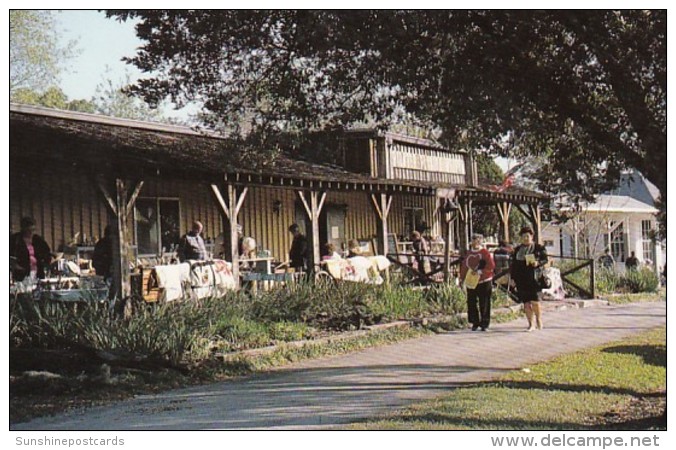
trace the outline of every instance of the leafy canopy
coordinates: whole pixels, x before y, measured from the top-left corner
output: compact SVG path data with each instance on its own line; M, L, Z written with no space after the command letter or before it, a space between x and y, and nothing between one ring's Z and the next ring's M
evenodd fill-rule
M139 20L135 31L145 43L128 61L151 75L137 82L130 90L152 104L168 99L179 105L192 101L203 103L208 124L226 123L236 130L247 116L253 129L304 129L351 124L372 118L384 126L402 114L411 114L443 130L446 142L453 147L486 149L492 153L515 157L545 156L539 175L539 186L550 193L564 192L586 199L618 183L620 171L633 166L658 186L666 202L666 11L230 11L224 10L156 11L107 11L110 18Z
M36 91L43 91L52 86L56 85L65 61L74 55L74 41L63 46L59 45L57 26L54 19L53 12L37 10L10 10L10 96L14 101L14 94L20 89L30 89Z

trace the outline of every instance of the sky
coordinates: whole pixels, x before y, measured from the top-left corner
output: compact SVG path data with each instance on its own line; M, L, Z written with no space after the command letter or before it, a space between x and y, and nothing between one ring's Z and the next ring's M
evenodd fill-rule
M135 54L136 48L142 43L136 37L132 23L119 22L115 20L105 18L104 13L96 11L70 11L66 10L55 14L59 26L62 46L75 39L79 53L69 61L61 78L61 87L69 99L87 99L93 96L97 85L107 78L117 81L124 80L126 71L136 78L141 73L133 67L121 61L122 56L131 56Z

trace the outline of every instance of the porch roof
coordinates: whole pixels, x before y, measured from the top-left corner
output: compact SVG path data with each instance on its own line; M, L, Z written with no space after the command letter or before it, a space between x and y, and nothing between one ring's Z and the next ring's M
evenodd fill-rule
M350 172L338 166L305 161L281 151L271 158L255 163L239 141L211 133L199 132L187 127L128 120L96 115L13 104L10 108L10 158L29 158L36 162L54 161L82 167L94 174L122 174L127 177L168 176L213 183L225 182L305 189L381 192L403 192L424 195L436 195L437 189L455 189L460 197L489 201L509 201L525 203L538 203L547 197L541 194L514 187L500 193L483 186L452 185L410 180L374 178L365 174Z

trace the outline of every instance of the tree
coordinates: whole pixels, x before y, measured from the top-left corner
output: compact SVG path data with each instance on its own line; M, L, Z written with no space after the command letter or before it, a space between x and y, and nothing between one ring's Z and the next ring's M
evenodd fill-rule
M302 129L358 123L371 116L384 126L403 110L442 129L449 146L481 149L511 157L546 156L547 163L538 174L540 188L551 193L567 192L573 198L591 200L594 195L618 184L622 170L633 166L658 187L666 205L666 11L203 11L108 11L108 15L122 20L138 18L137 35L147 43L127 61L154 75L138 82L130 91L155 104L166 98L178 104L197 99L219 120L236 123L245 111L257 111L255 127L279 129L292 125Z
M105 78L102 82L97 85L95 95L92 100L96 113L109 116L136 120L153 121L158 122L167 121L159 108L152 108L137 98L129 95L124 92L124 87L131 84L131 76L127 73L123 82L116 83L110 78Z
M21 88L16 90L12 101L16 103L31 105L41 106L49 108L90 113L95 113L95 106L93 102L89 100L80 99L70 101L66 95L60 88L53 86L47 89L43 92L39 92L26 88Z
M29 89L35 91L42 91L56 84L63 67L64 62L74 54L74 42L70 42L65 47L58 44L58 32L52 11L30 10L10 10L10 97L13 101L15 93L20 89Z

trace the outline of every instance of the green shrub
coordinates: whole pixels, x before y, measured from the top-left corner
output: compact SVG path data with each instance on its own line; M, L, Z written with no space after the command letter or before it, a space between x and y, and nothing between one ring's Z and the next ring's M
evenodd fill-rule
M269 324L269 331L271 339L275 341L280 341L284 342L295 341L314 337L316 334L316 330L309 326L302 323L289 322L283 321L285 322L277 322Z
M614 270L609 269L601 267L595 271L595 275L596 291L602 294L608 294L616 292L621 282L621 276Z
M240 349L260 347L270 345L272 341L268 328L265 324L241 317L221 316L217 320L212 326L210 332L213 333L214 337L219 338L227 342L232 349Z
M215 351L222 352L266 346L274 342L294 341L315 336L318 330L346 330L397 319L410 319L436 315L451 315L466 310L465 294L455 285L435 285L425 291L398 284L377 286L360 283L341 282L336 284L324 284L296 283L286 288L260 292L253 296L245 292L230 292L221 298L209 298L198 301L174 302L166 304L136 304L132 316L125 320L115 314L108 304L98 303L71 305L54 302L35 302L28 298L15 298L10 300L10 346L17 348L57 348L66 345L81 345L96 349L166 360L176 364L189 361L198 361L208 357Z
M467 308L466 299L466 293L459 287L450 283L444 283L431 286L426 292L425 298L429 306L429 313L436 314L452 315L462 312L466 312Z
M395 285L390 286L384 286L378 289L377 295L370 298L369 305L374 316L382 320L386 321L415 318L424 316L428 308L424 298L424 294L422 290L417 290Z
M660 284L658 275L654 272L647 268L644 267L638 270L628 270L622 277L619 284L621 288L631 293L656 292L658 289Z
M153 358L165 359L173 363L180 362L193 345L196 335L195 330L187 324L183 314L177 314L181 306L172 304L155 307L149 305L138 309L132 317L126 320L114 317L107 304L70 305L54 302L34 302L28 299L19 299L11 306L14 326L10 330L10 342L14 347L35 348L49 348L62 347L67 344L84 346L99 350L115 351Z

